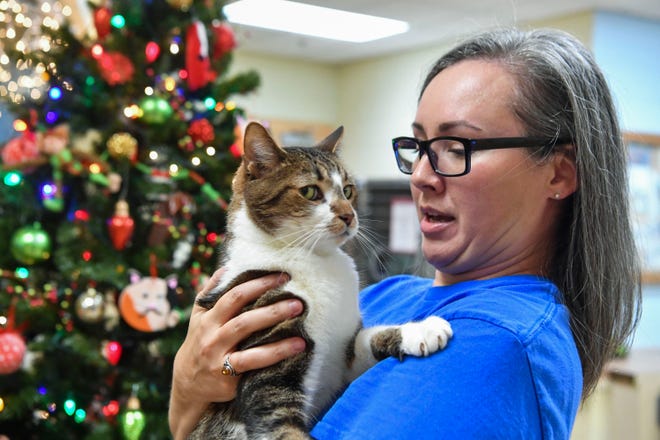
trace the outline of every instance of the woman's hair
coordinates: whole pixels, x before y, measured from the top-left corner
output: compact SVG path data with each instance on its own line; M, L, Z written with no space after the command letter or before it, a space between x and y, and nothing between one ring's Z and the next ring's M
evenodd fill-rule
M547 275L561 290L570 313L571 326L581 360L584 380L583 399L591 393L607 360L629 341L641 312L640 269L630 221L627 170L627 152L624 147L612 98L605 79L590 52L571 35L557 30L532 30L503 29L483 33L461 44L442 57L431 69L422 87L422 94L434 77L445 68L466 59L488 60L499 63L513 75L517 84L511 109L523 123L529 136L572 139L574 144L579 187L567 204L567 210L557 233L554 256L547 264Z

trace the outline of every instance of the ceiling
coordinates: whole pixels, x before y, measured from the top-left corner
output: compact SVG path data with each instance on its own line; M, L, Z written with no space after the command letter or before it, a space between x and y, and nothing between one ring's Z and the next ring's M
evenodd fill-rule
M408 33L366 43L347 43L233 24L239 48L247 51L308 60L322 63L339 64L425 46L444 41L483 28L549 18L590 10L603 10L660 20L660 0L398 0L296 0L303 3L311 4L407 21L411 25Z

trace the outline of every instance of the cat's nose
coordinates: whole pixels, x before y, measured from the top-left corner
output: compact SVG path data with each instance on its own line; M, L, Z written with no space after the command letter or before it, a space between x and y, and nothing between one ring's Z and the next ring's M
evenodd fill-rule
M345 214L339 215L339 218L349 227L354 218L354 214L348 213L349 214Z

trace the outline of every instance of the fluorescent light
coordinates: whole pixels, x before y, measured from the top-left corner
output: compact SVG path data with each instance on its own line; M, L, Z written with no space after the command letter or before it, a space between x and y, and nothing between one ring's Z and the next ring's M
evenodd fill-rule
M406 32L409 28L408 23L402 21L344 11L283 0L241 0L224 6L223 11L229 21L234 23L324 38L358 43L370 41Z

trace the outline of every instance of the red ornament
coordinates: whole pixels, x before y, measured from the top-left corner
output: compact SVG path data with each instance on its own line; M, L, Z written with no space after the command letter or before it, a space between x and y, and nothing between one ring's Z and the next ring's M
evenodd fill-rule
M187 132L191 137L194 142L209 143L214 140L215 136L214 128L210 122L207 119L203 118L192 121L187 131Z
M185 56L185 63L188 74L187 82L189 90L194 91L205 86L216 78L217 74L211 68L209 56L209 44L206 29L201 21L194 21L188 28L186 33Z
M121 53L119 52L103 52L97 60L100 70L101 75L108 84L112 86L125 83L131 80L134 74L135 69L130 59Z
M26 345L21 335L15 331L7 331L0 334L0 375L15 373L21 366L26 350Z
M129 215L129 210L128 203L123 200L119 200L115 206L115 215L108 220L108 227L110 238L115 249L120 251L125 248L132 235L134 228L134 220Z
M106 36L110 34L111 28L111 23L112 13L110 9L106 7L100 7L95 10L93 18L97 33L99 39L103 40Z
M215 60L219 59L227 53L231 52L236 46L236 42L233 30L228 24L225 23L221 24L214 24L212 27L214 37L213 50L212 55Z
M104 355L110 364L114 366L118 364L121 357L122 351L122 347L120 343L116 341L109 341L104 347Z

